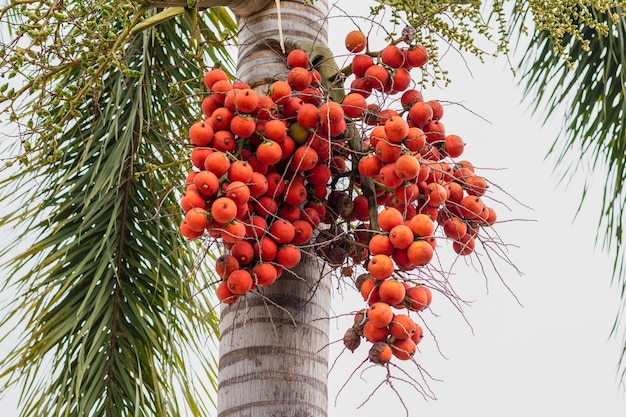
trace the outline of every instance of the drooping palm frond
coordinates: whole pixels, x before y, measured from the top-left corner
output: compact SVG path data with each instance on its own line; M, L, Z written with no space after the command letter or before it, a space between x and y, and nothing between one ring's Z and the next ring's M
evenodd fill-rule
M218 329L208 292L196 293L204 278L193 279L192 273L198 273L192 248L184 244L176 231L181 218L176 187L184 184L188 125L199 117L199 100L194 101L204 68L186 54L193 29L185 19L171 20L131 38L124 49L125 74L113 67L102 75L99 92L86 97L69 117L63 105L47 109L51 120L68 120L63 129L53 136L56 146L31 150L16 170L0 182L1 204L19 208L0 217L1 230L15 229L23 238L6 243L0 253L5 281L3 289L17 293L15 298L3 306L2 343L18 338L7 357L0 359L0 379L5 387L21 384L22 416L150 416L207 415L216 388L199 384L199 377L216 382L216 363L212 355L210 337ZM205 12L207 19L198 21L207 42L222 30L235 33L236 27L226 10L217 9ZM89 69L77 62L62 69L53 78L56 85L72 84ZM206 46L209 57L232 64L224 47L217 44ZM32 132L25 131L19 139L36 143ZM27 101L42 101L40 96Z
M618 8L613 16L607 13L594 13L595 18L609 28L608 36L601 36L595 31L581 24L584 37L588 42L588 47L575 37L564 35L564 41L572 60L571 64L554 53L554 45L545 31L535 31L530 40L530 45L522 59L522 67L525 71L523 79L526 85L526 97L532 97L535 112L544 111L545 121L555 118L564 119L564 129L554 142L549 152L556 157L557 166L564 168L564 177L580 168L597 174L586 182L581 200L582 205L590 188L603 187L603 196L598 228L598 240L602 242L604 248L614 253L613 280L620 288L622 299L626 307L626 250L624 245L626 214L626 94L626 20L623 16L624 11ZM623 333L622 313L618 315L613 328L614 333ZM524 10L517 9L519 22L523 17ZM598 174L606 174L606 179L599 180ZM626 358L626 343L621 365ZM614 22L615 15L621 16Z

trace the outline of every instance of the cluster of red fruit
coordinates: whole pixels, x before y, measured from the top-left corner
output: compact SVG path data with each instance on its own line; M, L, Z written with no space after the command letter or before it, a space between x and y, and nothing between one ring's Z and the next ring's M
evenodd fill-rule
M362 265L368 271L355 281L368 307L356 315L354 326L346 332L344 343L351 351L357 348L362 337L372 344L368 358L375 363L387 363L393 355L402 360L411 359L422 336L422 329L407 313L420 311L431 305L431 289L417 282L419 271L431 262L439 237L451 238L454 251L463 256L473 252L479 229L495 223L495 211L483 203L488 181L476 174L470 161L456 161L464 152L464 143L460 136L446 133L442 122L443 106L435 100L425 101L419 90L411 89L410 69L425 66L429 57L425 47L388 45L379 53L363 53L368 43L364 34L355 30L345 38L351 59L343 100L331 101L328 87L303 50L295 49L288 54L286 79L273 82L266 94L258 94L243 82L230 82L225 72L215 68L205 73L204 82L209 92L202 105L205 120L190 126L191 159L194 169L187 178L187 189L180 203L186 214L180 226L182 234L191 240L204 234L222 242L226 252L216 262L216 272L222 279L216 290L219 300L231 304L252 288L270 285L287 269L299 264L304 248L323 257L334 267ZM400 95L401 109L382 108L381 104L394 95ZM407 314L393 312L406 308Z

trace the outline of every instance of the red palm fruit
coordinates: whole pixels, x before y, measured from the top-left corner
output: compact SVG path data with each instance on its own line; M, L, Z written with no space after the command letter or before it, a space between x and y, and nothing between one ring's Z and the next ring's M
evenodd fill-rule
M283 152L280 144L272 140L265 140L256 148L256 155L260 162L264 164L269 166L274 165L281 160L283 156Z
M379 295L382 301L392 306L398 305L404 300L406 292L404 284L394 279L389 279L384 281L380 284L379 291Z
M251 165L247 161L237 160L232 162L229 168L228 173L228 178L230 182L239 181L245 183L249 183L252 177L253 169Z
M254 256L254 252L252 244L246 240L241 240L233 244L231 248L231 255L237 259L239 265L244 266L249 264L253 260Z
M255 91L248 87L240 90L235 90L234 100L234 104L235 110L241 113L251 114L256 110L259 103L259 97Z
M208 213L206 210L199 208L193 208L186 212L185 219L186 224L189 229L195 232L203 232L207 226L209 222Z
M202 209L206 208L206 198L196 189L187 189L180 200L180 204L183 211L187 212L193 208L202 208Z
M268 191L265 193L273 198L282 195L285 186L285 182L280 174L276 172L268 173L266 177L268 181Z
M266 122L263 128L263 134L266 138L276 142L281 143L287 135L287 126L283 120L273 119Z
M393 319L389 327L389 331L391 335L397 339L401 340L406 339L412 339L414 334L417 330L417 325L413 319L409 316L405 314L396 314Z
M384 126L386 136L388 140L393 143L398 143L405 139L409 132L409 126L407 122L402 117L394 115L390 117L385 121Z
M214 99L213 97L208 96L203 99L203 100L201 104L201 109L205 119L210 118L215 110L221 107L221 104Z
M408 249L400 249L396 248L392 254L392 258L396 264L397 268L403 271L409 271L415 269L416 267L408 258Z
M246 236L250 238L255 240L263 236L266 231L268 227L266 219L258 215L250 215L248 221L246 224Z
M293 154L296 148L296 144L292 138L293 137L287 136L286 136L280 145L282 154L281 160L286 160L290 158Z
M395 170L397 175L404 180L411 180L417 177L420 169L420 165L417 159L413 155L409 154L404 154L399 157L395 162Z
M355 93L348 93L344 98L341 105L345 114L349 117L355 119L363 117L367 109L367 103L365 98L361 94Z
M469 195L463 198L460 203L460 215L466 219L471 220L477 219L481 214L485 208L484 204L480 198L480 197Z
M240 295L234 294L228 287L228 283L225 281L219 284L216 288L216 294L220 302L227 304L232 304L240 299Z
M393 189L400 187L404 180L398 176L395 171L395 163L386 163L381 169L376 181L378 181L388 188Z
M275 199L267 195L263 195L256 200L253 205L255 213L265 218L267 218L276 214L278 207L278 205Z
M250 192L250 196L254 198L258 198L259 197L267 192L269 186L268 181L265 175L257 171L253 171L252 176L250 180L247 184Z
M358 53L362 51L366 48L367 44L367 38L364 33L358 30L353 30L348 33L345 38L344 42L346 47L349 52L354 53Z
M311 224L306 221L302 220L298 220L292 223L295 228L296 232L294 237L291 244L300 245L308 243L312 236L313 230Z
M308 183L313 185L326 186L330 180L332 174L331 170L328 165L319 163L310 170L306 172L306 178Z
M307 222L313 228L315 228L319 225L321 221L319 213L313 208L311 207L305 207L301 212L301 216L299 220L301 220Z
M416 285L418 286L411 287L406 290L406 297L405 302L408 309L415 311L421 311L429 307L431 303L432 299L432 293L428 287L421 285Z
M432 219L426 214L421 213L413 216L409 221L408 225L416 236L423 237L427 237L432 236L435 230L435 225Z
M246 234L246 229L245 224L237 220L233 220L232 222L222 225L221 230L221 237L224 243L231 243L233 244L240 241L245 238Z
M356 217L358 220L365 221L369 220L369 205L368 200L366 196L361 194L354 198L353 203L353 210L352 215Z
M277 213L278 217L292 223L297 220L299 220L302 216L302 211L299 206L295 206L287 203L282 203L278 209Z
M292 182L286 186L284 194L284 198L285 202L292 205L297 206L304 202L306 199L308 194L305 186L298 182Z
M239 262L237 260L233 255L224 254L217 258L215 268L216 273L221 279L226 280L231 273L236 270L240 268Z
M456 182L452 181L445 184L444 186L448 192L448 198L446 203L451 202L455 205L459 204L464 196L464 192L462 186Z
M410 337L406 339L397 339L392 343L391 347L393 355L397 358L401 360L410 360L414 355L416 351L416 346Z
M368 85L373 89L381 91L383 90L389 80L389 74L386 68L380 65L375 64L367 68L363 77L367 82Z
M347 169L346 160L343 156L338 155L334 155L330 160L329 166L330 164L331 173L336 175L337 174L346 172Z
M226 281L229 289L232 293L240 295L244 294L252 288L253 282L252 277L248 271L241 269L239 269L234 271L228 276Z
M228 80L228 76L226 72L221 69L217 68L213 68L205 73L203 81L208 90L210 90L215 82L219 80Z
M240 89L233 87L231 90L227 92L223 103L223 106L227 108L233 112L235 112L235 95L239 90Z
M319 88L313 87L309 87L300 92L300 97L304 103L308 103L313 104L316 106L322 105L321 104L325 98L324 93Z
M289 169L295 172L302 172L307 171L313 168L318 162L318 155L316 151L312 148L307 146L301 146L296 149L293 154L293 157L289 165Z
M211 95L218 103L224 104L228 92L232 90L233 86L231 82L227 80L218 80L214 82L211 88Z
M277 105L281 105L285 104L292 94L292 90L291 87L287 81L277 80L270 85L269 91L269 95L272 99Z
M400 101L401 99L401 104L404 110L408 111L415 103L423 101L422 93L415 89L406 90L402 95Z
M299 49L291 50L287 56L287 65L292 68L297 67L303 67L307 68L309 65L309 59L308 54L303 50Z
M364 300L368 302L368 304L372 304L380 301L379 292L379 287L378 283L381 282L371 277L363 282L359 290Z
M475 238L471 234L467 233L467 234L460 238L460 240L453 242L453 249L458 255L462 256L466 256L474 252L475 246Z
M422 129L415 127L410 127L407 136L406 141L406 145L409 150L415 153L421 151L424 147L426 143L426 136Z
M390 163L396 161L400 157L402 149L401 145L382 140L375 145L375 151L376 155L382 162L386 163Z
M274 240L279 244L285 244L290 243L293 239L295 235L295 228L292 223L284 219L279 218L274 221L269 228L269 232Z
M425 65L428 61L429 55L427 49L422 45L418 45L409 49L406 56L409 65L415 68L419 68Z
M387 327L391 322L393 318L393 312L388 304L381 301L372 304L367 310L367 314L368 322L371 322L374 327L379 328Z
M383 342L388 338L389 334L387 327L376 327L373 322L368 320L363 326L362 333L366 340L371 343Z
M390 231L394 227L403 223L403 218L402 214L398 209L391 207L387 207L380 211L377 218L379 227L384 231Z
M216 175L209 171L201 171L194 177L194 184L196 188L202 195L206 197L210 197L215 196L219 188L219 181Z
M384 280L388 278L393 274L395 267L393 262L391 258L387 255L382 254L378 254L373 256L368 262L367 267L368 272L376 279L380 280Z
M193 146L202 146L206 147L210 144L212 140L214 135L214 131L210 123L202 121L203 122L196 122L190 127L189 132L190 144Z
M194 183L195 177L198 173L198 171L190 171L187 175L185 181L185 185L188 186Z
M446 154L452 158L456 158L462 155L464 148L465 144L460 136L452 134L446 136L444 140L444 149Z
M463 186L467 194L470 195L479 197L483 196L486 192L488 188L488 184L484 177L473 175L465 178L465 183L461 186Z
M446 189L443 185L434 182L427 185L427 195L428 197L427 204L434 207L438 207L444 204L448 198L448 194Z
M404 64L405 56L401 49L397 46L392 44L388 45L382 49L380 57L383 63L393 68L401 68Z
M275 241L271 237L267 236L263 236L262 238L254 242L253 246L255 258L264 262L270 262L274 260L278 251L278 247Z
M285 268L290 269L296 267L300 263L301 257L301 252L299 248L292 244L284 245L279 248L276 256L276 260L279 264Z
M374 64L373 58L366 54L360 54L354 56L352 60L351 66L352 72L355 76L360 78L364 77L365 73L368 68Z
M467 227L466 223L461 220L460 218L456 217L452 217L443 222L443 226L444 234L448 237L457 241L467 234Z
M393 89L392 93L401 92L405 91L410 85L412 80L409 71L403 68L399 68L393 73L392 80L392 85Z
M363 157L359 160L358 167L359 173L365 177L371 178L375 177L379 174L381 169L383 165L381 160L375 155L370 154Z
M308 70L304 67L294 67L287 73L287 81L294 91L301 91L308 87L311 82L311 75Z
M414 207L409 204L416 200L420 197L420 193L419 186L415 183L411 181L406 182L395 190L394 194L399 204L406 206L402 208L408 209L412 209ZM411 218L407 213L406 218Z
M416 345L420 343L423 338L423 330L421 326L419 324L415 323L416 327L414 334L411 337L411 339Z
M322 86L322 77L320 73L316 68L312 68L311 70L310 68L311 82L311 86L316 88Z
M433 120L441 120L443 116L444 112L444 109L441 103L437 100L430 100L426 102L433 110Z
M340 121L344 121L344 117L345 113L341 105L339 103L328 101L319 106L319 112L320 122L324 125L328 126L334 123L339 123Z
M190 157L193 166L199 169L203 169L205 160L206 160L207 156L214 152L212 149L203 147L196 147L192 149Z
M270 285L275 282L278 276L276 268L272 264L268 263L260 263L252 267L251 274L256 284L261 287L265 287Z
M433 115L433 111L431 106L426 103L422 101L418 101L410 107L408 117L411 122L417 127L421 128L427 124L432 120Z
M313 104L309 103L303 103L296 117L297 122L304 127L309 128L313 128L317 127L319 119L319 110L317 106Z
M300 97L292 96L281 106L281 113L285 119L291 119L296 117L299 111L300 107L305 103Z
M257 118L261 120L266 120L273 116L273 111L275 104L273 100L269 96L265 95L258 95L258 102L257 106L253 112L252 115Z
M229 153L233 153L236 148L236 140L232 132L225 130L215 132L214 138L212 144L213 148L218 151Z
M246 114L236 114L231 121L230 130L233 134L239 137L244 138L249 138L255 132L256 128L256 122L250 115Z
M244 183L240 181L233 181L228 185L224 191L223 196L229 198L233 200L238 207L245 204L249 201L251 194L249 187Z
M237 207L234 201L226 197L219 197L212 203L211 210L211 215L213 219L218 222L223 224L228 223L234 220L237 214Z
M419 266L424 266L428 264L432 259L434 255L434 250L431 244L424 240L417 240L412 243L407 249L407 255L412 264Z
M224 152L216 151L207 156L204 162L204 169L215 174L215 176L219 178L227 172L230 166L230 162L227 155Z
M213 112L211 116L208 120L215 131L229 130L231 122L234 116L234 113L226 107L220 107Z
M369 84L367 79L359 77L353 80L350 85L350 93L354 93L362 95L366 100L371 94L373 89Z
M400 224L392 228L389 233L389 239L393 246L400 249L406 249L413 243L414 239L414 235L410 227L404 224Z
M426 139L427 143L434 144L441 144L445 143L446 132L443 123L437 120L433 120L426 124L422 129L426 135Z
M394 247L390 240L388 236L384 234L375 234L368 243L368 247L369 251L372 255L377 255L381 254L389 256L393 255Z

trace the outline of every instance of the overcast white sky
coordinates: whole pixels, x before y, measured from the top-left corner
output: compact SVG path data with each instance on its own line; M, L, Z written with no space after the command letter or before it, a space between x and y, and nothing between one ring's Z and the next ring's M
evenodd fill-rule
M467 143L465 158L472 160L484 175L531 209L517 203L497 190L493 197L507 203L511 211L497 204L499 219L506 222L495 226L504 241L512 244L510 255L524 275L520 277L512 268L501 264L498 269L523 306L508 291L491 269L486 279L469 265L457 264L452 282L461 295L476 302L464 313L475 334L459 313L435 292L431 312L424 315L438 341L438 349L432 336L427 333L415 358L429 374L442 382L430 382L430 387L438 399L426 401L403 382L396 383L411 416L424 415L431 417L458 415L489 417L518 417L550 415L620 417L626 412L626 398L616 379L621 340L608 337L619 305L618 290L609 286L612 258L594 247L603 175L581 172L568 188L557 184L557 177L552 174L552 161L543 159L561 125L559 119L542 128L537 117L532 118L521 104L521 91L503 59L482 65L470 60L471 76L460 60L451 56L446 61L453 82L446 91L426 89L425 98L457 102L488 119L489 124L457 105L446 105L443 121L448 132L459 134ZM331 417L355 416L405 415L402 406L388 387L383 387L360 409L356 409L385 376L382 366L355 375L333 405L336 392L367 354L365 344L353 354L344 353L330 376ZM357 294L346 293L336 298L335 313L346 313L346 306L357 310L363 306ZM579 217L573 221L585 175L593 175L593 187ZM5 417L15 417L16 394L0 396L0 409ZM331 39L337 42L351 29L347 21L331 23ZM349 321L332 321L334 340L342 337ZM402 363L407 372L416 372L415 365ZM334 345L330 357L336 356L341 346ZM365 2L360 2L352 7L364 11Z

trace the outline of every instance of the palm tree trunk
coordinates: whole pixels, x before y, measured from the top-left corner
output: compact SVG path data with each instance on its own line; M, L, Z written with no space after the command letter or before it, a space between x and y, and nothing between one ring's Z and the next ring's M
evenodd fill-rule
M218 390L218 417L245 417L326 417L328 405L327 387L330 297L331 292L329 278L322 261L310 256L304 256L294 273L285 272L274 284L260 291L261 295L250 293L240 302L229 306L223 306L221 311ZM276 42L267 43L268 39L279 39L276 4L272 2L262 10L240 19L238 79L245 81L263 91L267 84L278 77L286 75L285 56L275 49ZM328 9L326 0L317 0L310 5L284 0L280 2L283 37L327 46L326 16Z

